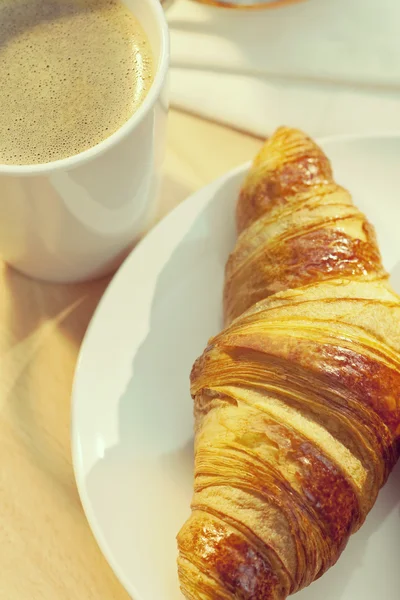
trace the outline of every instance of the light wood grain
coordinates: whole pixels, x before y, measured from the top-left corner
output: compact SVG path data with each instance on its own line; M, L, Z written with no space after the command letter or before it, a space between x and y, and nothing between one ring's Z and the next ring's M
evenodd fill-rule
M93 538L83 513L75 485L71 463L69 430L70 420L70 392L77 355L86 327L109 280L69 286L42 284L28 279L2 264L0 270L0 451L0 600L97 600L101 598L122 600L128 597L102 556ZM231 168L251 158L260 146L260 141L184 114L170 112L168 146L158 218L163 216L195 190Z

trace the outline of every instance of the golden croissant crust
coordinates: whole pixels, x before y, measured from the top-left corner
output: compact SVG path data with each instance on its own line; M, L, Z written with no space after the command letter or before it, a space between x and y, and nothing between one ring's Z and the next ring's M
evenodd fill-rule
M281 600L312 582L336 562L352 533L359 529L400 454L400 299L391 289L380 258L373 227L354 206L348 192L334 183L330 164L320 148L300 131L281 127L267 142L255 160L241 192L237 207L238 241L227 263L224 296L226 327L211 342L192 368L191 388L195 408L195 475L192 514L178 535L179 554L178 567L182 591L189 600L241 599L246 600Z

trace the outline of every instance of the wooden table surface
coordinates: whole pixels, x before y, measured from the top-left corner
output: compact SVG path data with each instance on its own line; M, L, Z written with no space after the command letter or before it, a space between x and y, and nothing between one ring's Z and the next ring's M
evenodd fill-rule
M71 600L128 599L127 595L102 556L87 524L75 486L70 454L70 393L75 365L81 341L94 310L109 280L69 286L42 284L28 279L2 264L0 270L0 513L0 600ZM261 145L260 141L245 135L182 113L171 111L170 115L165 174L159 209L160 218L194 191L231 168L251 158Z

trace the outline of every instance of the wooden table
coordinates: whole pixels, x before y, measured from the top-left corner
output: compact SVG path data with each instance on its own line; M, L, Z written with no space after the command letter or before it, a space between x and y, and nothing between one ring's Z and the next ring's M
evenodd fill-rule
M0 600L57 600L128 599L127 595L102 556L87 524L76 490L71 462L69 429L71 384L80 344L93 312L109 280L69 286L42 284L28 279L2 264L0 270L0 452ZM159 218L163 216L192 192L233 167L251 158L260 146L261 142L248 136L184 114L172 111L170 115L165 175L160 203Z

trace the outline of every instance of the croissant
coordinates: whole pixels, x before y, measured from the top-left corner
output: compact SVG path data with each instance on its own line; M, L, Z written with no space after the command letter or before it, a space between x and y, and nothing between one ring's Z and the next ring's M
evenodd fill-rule
M195 479L191 515L178 534L178 571L183 594L189 600L281 600L310 584L337 561L351 534L360 528L400 454L400 299L392 290L381 261L373 227L353 204L349 192L335 183L329 160L311 139L298 130L280 128L264 145L245 180L237 205L238 242L227 263L224 293L225 329L212 340L192 368L191 385L195 415Z

